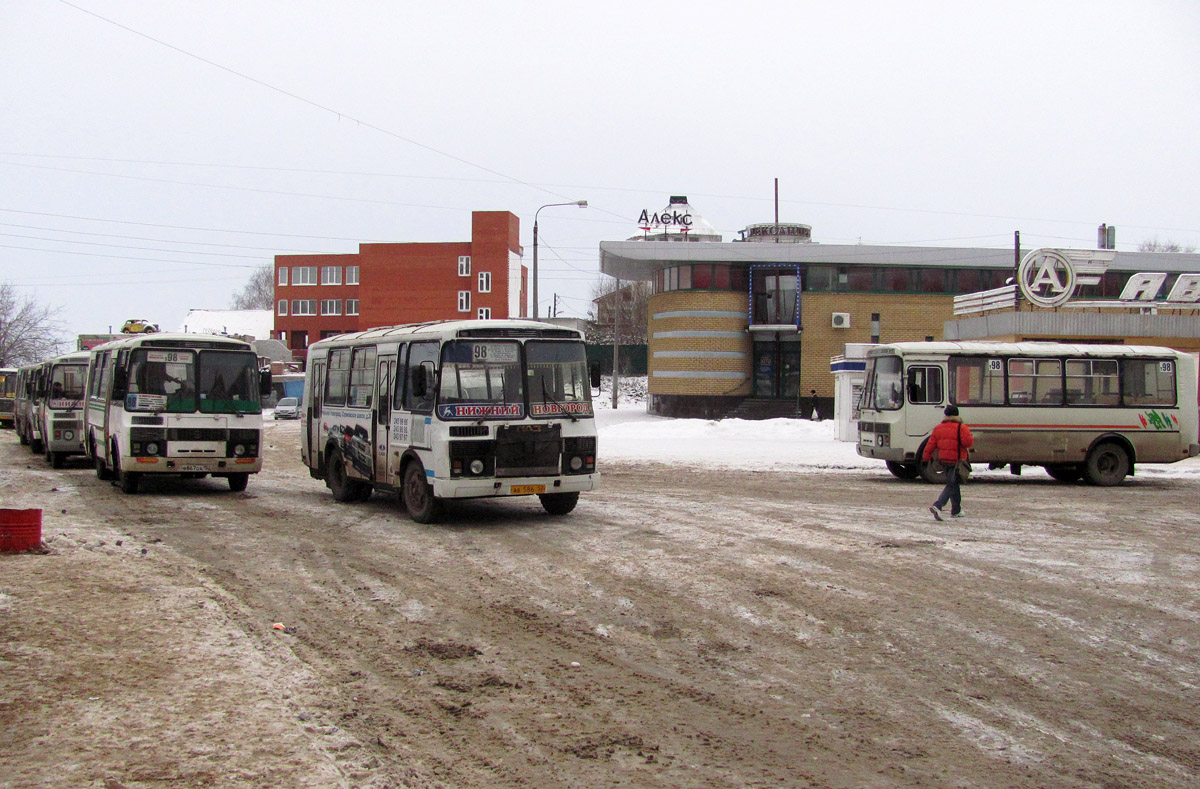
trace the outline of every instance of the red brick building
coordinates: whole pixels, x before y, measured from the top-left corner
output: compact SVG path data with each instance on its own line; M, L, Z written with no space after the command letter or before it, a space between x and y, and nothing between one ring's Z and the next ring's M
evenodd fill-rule
M305 359L308 344L328 336L380 326L448 319L525 317L527 277L519 241L519 218L508 211L472 212L472 237L466 242L361 244L357 254L283 255L275 256L275 338L284 341L298 359Z

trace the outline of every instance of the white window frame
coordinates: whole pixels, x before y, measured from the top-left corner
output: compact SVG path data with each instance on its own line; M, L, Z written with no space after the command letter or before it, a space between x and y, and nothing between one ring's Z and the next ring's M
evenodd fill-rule
M293 286L313 286L317 285L318 279L318 266L303 266L301 267L293 267L291 276Z
M359 266L355 265L353 266L345 266L345 285L359 285Z
M359 299L355 298L356 299L345 299L345 315L350 316L355 316L359 315Z
M478 308L477 315L479 320L491 320L491 308L487 307Z
M317 299L292 299L291 312L292 316L317 316Z
M479 293L490 293L492 284L491 272L485 271L479 271L477 278L477 289Z
M322 285L338 285L342 284L342 266L322 266L320 276Z
M342 313L342 301L339 299L322 299L320 305L321 316L340 316Z
M280 316L288 316L288 299L278 299L277 314Z
M288 267L281 267L278 269L277 282L278 286L288 286Z
M468 289L467 291L458 291L458 312L471 312L471 293Z
M458 275L461 277L469 277L471 274L471 257L468 255L458 256Z

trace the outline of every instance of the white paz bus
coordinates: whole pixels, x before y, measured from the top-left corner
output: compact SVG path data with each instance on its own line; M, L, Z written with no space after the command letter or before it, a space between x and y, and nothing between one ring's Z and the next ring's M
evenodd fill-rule
M35 434L40 436L40 444L34 449L40 449L53 468L61 468L66 457L85 454L84 431L84 391L89 355L88 351L79 351L52 358L37 366L33 382L36 392L31 412L36 423Z
M582 332L523 319L442 322L380 328L324 339L309 346L305 385L306 403L301 444L302 458L314 478L324 479L338 502L365 499L375 489L399 492L409 516L421 523L433 522L444 499L537 495L547 513L562 515L574 510L580 492L593 490L600 479L595 467L597 442Z
M1082 478L1095 485L1114 486L1134 472L1136 463L1171 463L1200 454L1198 439L1197 363L1194 356L1161 347L1043 343L945 342L913 342L878 346L868 351L865 386L859 404L859 455L883 460L896 477L937 482L943 476L921 460L925 442L948 404L955 404L976 440L969 452L971 461L1019 473L1022 465L1039 465L1058 481L1073 482Z
M262 394L270 392L270 372L259 370L258 357L249 343L228 337L191 334L155 333L133 335L97 346L91 351L86 388L86 452L94 461L98 478L115 478L124 493L137 493L141 479L149 475L179 475L192 478L225 477L232 491L245 491L250 474L261 471Z

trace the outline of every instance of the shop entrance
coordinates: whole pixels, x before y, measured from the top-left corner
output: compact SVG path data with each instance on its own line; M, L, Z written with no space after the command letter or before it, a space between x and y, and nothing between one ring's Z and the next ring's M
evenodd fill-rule
M755 371L753 396L757 398L796 399L800 391L800 374L801 348L799 335L785 336L775 333L774 338L769 340L759 336L754 343L754 357Z

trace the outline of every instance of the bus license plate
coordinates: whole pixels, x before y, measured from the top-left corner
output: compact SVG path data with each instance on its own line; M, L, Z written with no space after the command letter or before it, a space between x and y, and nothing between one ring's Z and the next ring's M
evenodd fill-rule
M184 472L204 472L209 470L203 466L197 465L182 465L179 467L179 471Z
M540 494L544 494L546 490L546 486L542 483L537 485L511 485L509 491L510 495Z

